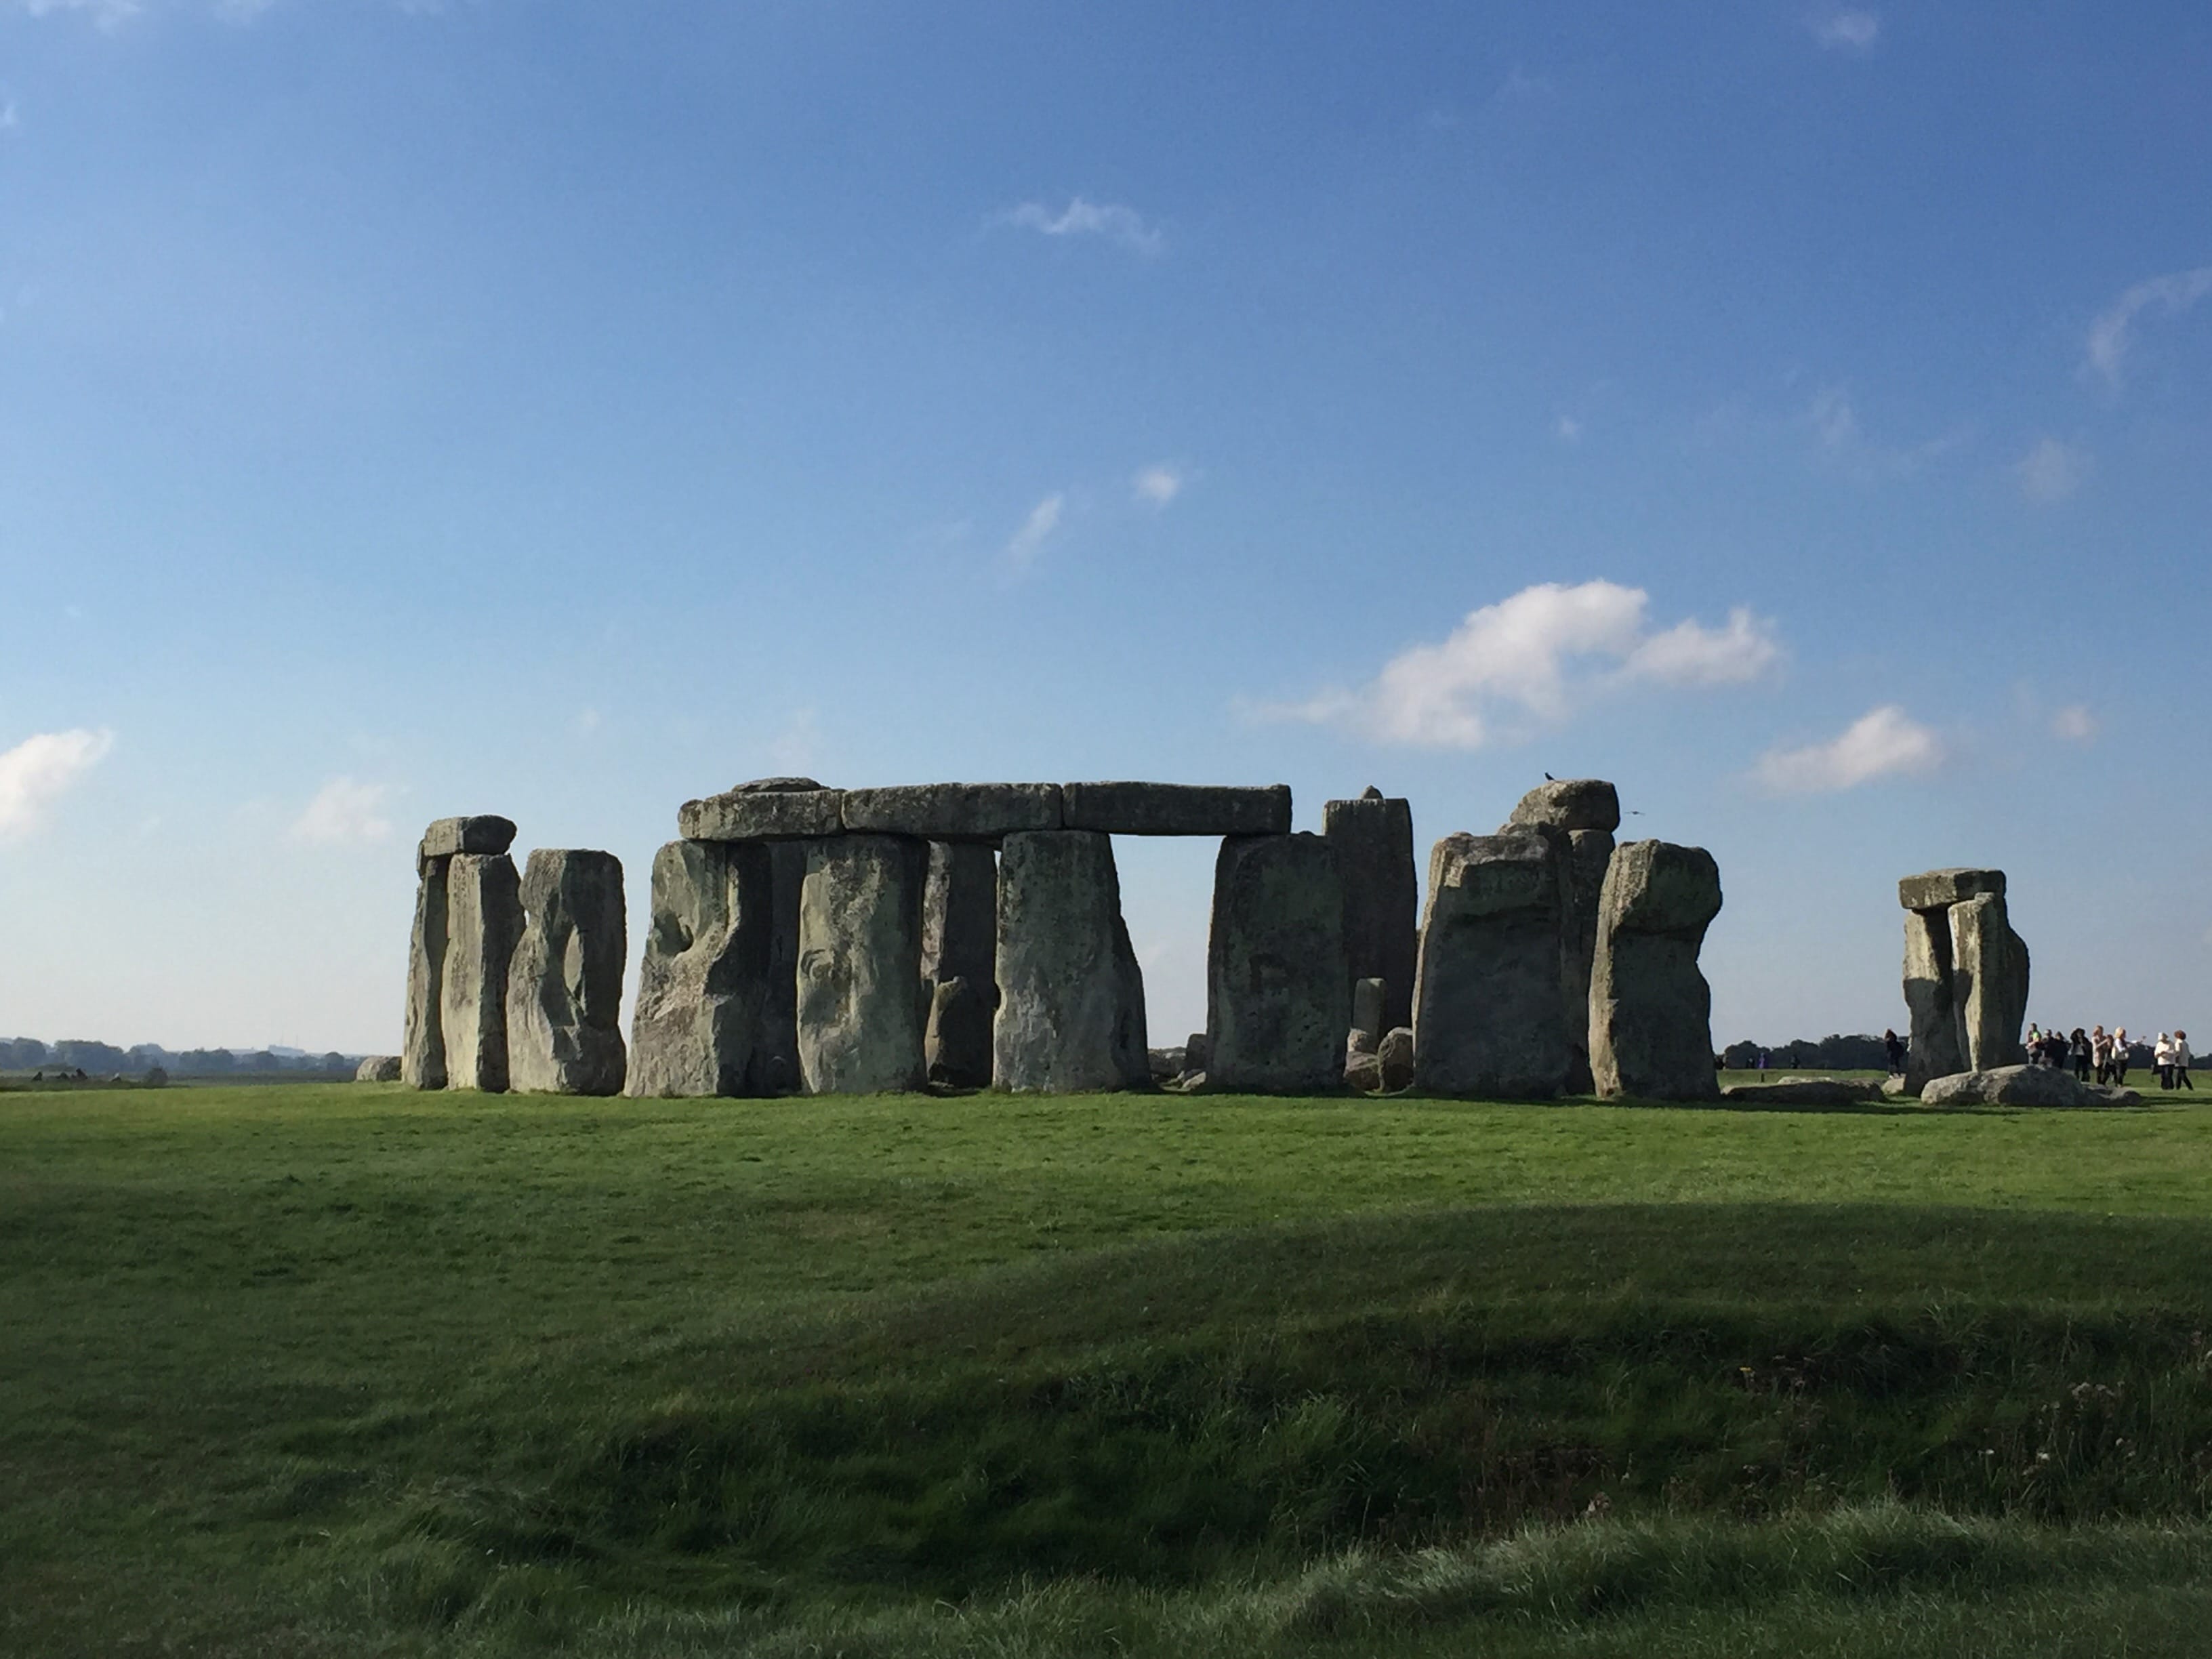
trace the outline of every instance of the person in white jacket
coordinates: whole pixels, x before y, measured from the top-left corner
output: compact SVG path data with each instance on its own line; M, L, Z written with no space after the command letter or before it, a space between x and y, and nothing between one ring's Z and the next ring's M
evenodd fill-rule
M2178 1028L2172 1036L2171 1046L2172 1073L2172 1086L2193 1091L2193 1084L2189 1078L2190 1051L2184 1031Z
M2169 1091L2172 1088L2172 1056L2171 1042L2166 1033L2160 1032L2156 1036L2154 1044L2154 1063L2159 1076L2160 1089Z

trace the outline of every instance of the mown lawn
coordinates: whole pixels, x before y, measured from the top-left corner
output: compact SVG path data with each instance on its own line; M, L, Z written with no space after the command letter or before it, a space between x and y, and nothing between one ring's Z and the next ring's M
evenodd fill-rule
M431 1096L352 1085L0 1096L0 1651L13 1653L2199 1653L2212 1593L2212 1116L2185 1103L2106 1113L1825 1112L1152 1097L640 1103Z

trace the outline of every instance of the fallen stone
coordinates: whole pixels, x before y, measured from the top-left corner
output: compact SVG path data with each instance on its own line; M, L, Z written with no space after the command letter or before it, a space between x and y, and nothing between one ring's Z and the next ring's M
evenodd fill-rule
M991 1076L993 1007L982 989L963 976L956 975L933 984L924 1048L926 1073L930 1083L949 1087L974 1088L987 1086Z
M1618 830L1622 817L1615 786L1609 781L1591 779L1548 781L1528 792L1511 811L1508 825L1555 829L1564 831L1597 831L1611 834Z
M1910 1097L1916 1092L1904 1074L1892 1074L1884 1079L1879 1088L1883 1097L1893 1100Z
M1952 905L1947 914L1953 954L1954 990L1967 1070L1984 1073L2025 1062L2027 1057L2021 1041L2030 975L2027 947L2009 926L2005 899L2001 893L1984 893Z
M1414 1032L1411 1027L1397 1027L1384 1034L1377 1049L1382 1068L1383 1091L1395 1092L1411 1087L1416 1074Z
M1431 854L1428 906L1423 926L1414 1014L1414 1083L1426 1093L1490 1098L1548 1098L1559 1094L1566 1081L1568 1043L1560 991L1559 860L1544 832L1518 827L1495 836L1455 834L1437 842Z
M1748 1103L1762 1103L1839 1105L1869 1102L1882 1097L1881 1085L1849 1079L1784 1078L1771 1083L1730 1085L1720 1091L1722 1099Z
M1346 1035L1344 1051L1347 1060L1352 1056L1361 1054L1374 1054L1379 1053L1380 1037L1375 1031L1354 1026Z
M495 814L447 817L429 823L418 846L418 860L452 856L458 854L495 855L509 852L518 831L515 823Z
M1356 1092L1370 1094L1381 1091L1385 1087L1383 1069L1379 1054L1373 1052L1350 1054L1345 1060L1341 1080L1345 1087Z
M805 840L842 836L842 791L831 789L790 790L742 786L724 793L684 803L678 813L678 834L687 840L732 842Z
M1318 1093L1331 1091L1340 1081L1351 997L1344 967L1344 895L1334 849L1323 837L1308 835L1224 837L1217 859L1208 954L1209 1079L1215 1087L1236 1092Z
M1204 1032L1190 1034L1187 1038L1184 1049L1185 1058L1186 1071L1205 1072L1210 1061L1210 1041Z
M625 1092L635 1097L730 1097L774 1092L763 1074L763 1022L769 995L771 849L753 844L677 841L659 848L653 865L650 915L632 1029Z
M1952 905L1984 895L2002 897L2006 890L2006 878L2002 871L1960 867L1937 870L1901 878L1899 884L1900 906L1909 910L1947 909Z
M356 1068L356 1081L365 1083L386 1083L400 1081L402 1075L402 1059L396 1054L363 1057Z
M1154 1081L1164 1085L1182 1074L1187 1069L1187 1054L1184 1049L1156 1048L1148 1049L1148 1070Z
M1078 1092L1145 1088L1151 1081L1141 975L1123 920L1111 842L1104 834L1066 830L1016 832L1004 842L999 865L997 973L1000 998L994 1026L994 1087L1017 1091Z
M2135 1103L2115 1096L2141 1097L2132 1091L2106 1091L2081 1085L2069 1073L2060 1068L2016 1065L1936 1078L1920 1091L1920 1100L1930 1106L1988 1104L2053 1107Z
M1590 997L1590 1058L1597 1091L1601 1097L1667 1100L1710 1100L1718 1096L1710 1026L1710 989L1697 963L1703 937L1723 902L1717 864L1706 850L1652 840L1621 845L1612 856L1602 891Z
M519 877L510 857L459 854L447 860L447 939L441 990L441 1016L448 1087L498 1092L508 1087L506 1001L510 963L524 927Z
M939 842L975 842L994 845L1009 833L1061 828L1061 791L1053 784L985 783L980 784L942 783L846 790L843 794L841 819L848 833L896 834Z
M1417 969L1419 896L1410 805L1403 799L1387 799L1372 790L1357 799L1328 801L1323 808L1323 836L1336 853L1345 896L1343 930L1348 976L1355 982L1375 978L1383 982L1384 1004L1371 1026L1355 1012L1354 1023L1377 1033L1411 1020L1413 979Z
M1290 833L1292 800L1288 785L1258 787L1201 786L1127 781L1070 783L1062 786L1063 823L1066 829L1128 835L1203 836L1281 835Z
M877 1093L917 1090L925 1082L925 1014L920 977L921 915L927 853L921 842L910 838L868 835L821 841L810 847L799 905L797 1033L800 1076L809 1093Z
M441 1090L447 1085L447 1069L442 1019L443 981L448 942L449 873L451 854L417 859L418 884L410 938L401 1061L403 1081L418 1090Z
M509 1088L520 1091L584 1096L615 1096L624 1088L627 1055L619 1022L628 943L623 867L618 859L603 850L537 848L529 855L520 887L525 924L508 975L507 1018Z

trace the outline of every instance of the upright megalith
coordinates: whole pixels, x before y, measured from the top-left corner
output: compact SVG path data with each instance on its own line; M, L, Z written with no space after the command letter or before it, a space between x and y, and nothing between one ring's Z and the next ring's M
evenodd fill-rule
M447 1067L442 1009L447 957L449 943L449 884L451 859L460 854L495 855L507 853L518 830L514 822L494 814L440 818L428 825L417 846L418 886L410 941L401 1066L402 1080L417 1089L438 1089L447 1085Z
M957 1087L985 1087L990 1083L993 1015L994 1012L997 886L996 860L991 846L979 842L931 842L922 915L921 974L932 1002L926 1048L930 1080ZM959 995L942 995L945 988L957 980L967 988Z
M660 848L653 866L650 917L641 971L625 1091L634 1097L740 1096L775 1092L764 1043L773 927L771 848L757 843L678 841Z
M1344 897L1342 929L1348 981L1376 977L1383 982L1386 1004L1375 1035L1410 1023L1418 951L1419 895L1410 803L1370 787L1359 799L1325 803L1322 836L1335 851Z
M1534 828L1513 828L1490 837L1455 833L1432 848L1413 1014L1413 1081L1424 1092L1480 1097L1547 1098L1559 1095L1567 1081L1568 1034L1560 992L1560 862L1547 836Z
M927 843L907 837L861 834L810 843L799 912L796 1036L801 1081L809 1093L874 1093L917 1090L924 1084L925 1007L921 977L921 927Z
M618 1024L628 940L623 870L619 859L602 850L538 848L530 853L520 890L525 921L507 977L506 1019L509 1088L520 1091L600 1096L621 1093L626 1073L626 1050Z
M1104 833L1065 830L1015 833L1004 840L998 870L996 972L999 1000L994 1024L993 1086L1014 1091L1074 1092L1144 1088L1150 1081L1141 973L1122 917L1111 839Z
M1969 1071L1986 1072L2020 1063L2027 1058L2020 1041L2030 982L2027 946L2009 925L2004 872L1995 869L1947 868L1903 878L1899 886L1900 905L1906 910L1904 990L1911 1031L1905 1088L1914 1094L1933 1079Z
M461 853L450 856L447 871L447 939L441 991L441 1018L448 1087L503 1091L510 1082L506 1003L511 961L524 929L519 874L508 855Z
M1528 793L1514 808L1507 826L1534 828L1551 838L1559 859L1561 924L1561 992L1569 1048L1566 1089L1572 1093L1589 1092L1595 1085L1589 1047L1589 1002L1595 951L1600 900L1621 815L1616 788L1609 781L1551 780Z
M1342 1082L1352 989L1345 971L1345 892L1335 847L1311 833L1224 837L1217 861L1208 957L1208 1087L1218 1091L1312 1094L1334 1091Z
M1597 1091L1603 1097L1668 1100L1711 1100L1719 1095L1711 1036L1711 990L1698 965L1705 931L1723 904L1717 864L1705 849L1656 841L1638 841L1622 845L1613 854L1602 889L1589 1002L1590 1056Z

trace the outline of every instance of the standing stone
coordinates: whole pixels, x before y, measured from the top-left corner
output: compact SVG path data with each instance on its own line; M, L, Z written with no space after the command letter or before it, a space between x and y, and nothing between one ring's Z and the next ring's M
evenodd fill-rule
M1368 1046L1370 1050L1379 1041L1382 1034L1393 1026L1385 1015L1388 993L1386 982L1380 978L1365 977L1354 981L1352 990L1352 1028L1354 1032L1365 1035L1370 1040Z
M459 853L450 858L447 874L447 941L440 1006L449 1087L497 1092L509 1086L506 1000L512 957L524 928L519 877L510 857Z
M924 1011L920 979L921 896L926 869L926 843L901 836L853 835L810 844L799 902L796 1042L802 1081L809 1093L876 1093L919 1090L924 1083Z
M1405 799L1386 798L1371 787L1359 799L1328 801L1323 808L1323 836L1335 851L1344 895L1343 933L1348 979L1380 978L1385 985L1386 1002L1376 1034L1410 1021L1418 955L1419 897L1410 805Z
M1431 854L1429 900L1423 927L1414 1012L1413 1082L1425 1092L1492 1098L1547 1098L1559 1095L1567 1079L1569 1039L1560 994L1559 860L1547 836L1534 829L1515 828L1493 836L1455 834L1437 842Z
M811 848L825 843L787 842L769 844L765 911L768 927L765 991L761 1008L752 1092L770 1095L798 1091L802 1085L798 1036L797 995L800 902Z
M627 948L626 913L622 865L613 854L597 850L538 848L531 852L520 885L525 925L507 977L507 1022L509 1088L521 1091L605 1097L622 1092L627 1056L618 1023Z
M418 886L410 939L401 1065L401 1080L417 1090L438 1090L447 1086L447 1070L441 1008L448 933L449 877L450 856L418 856Z
M653 866L650 921L641 966L625 1092L635 1097L709 1097L769 1093L763 1026L770 1000L772 851L763 844L678 841L660 848Z
M2024 1063L2027 1058L2021 1041L2028 981L2027 948L2009 926L2005 897L2001 894L1983 894L1952 905L1948 913L1953 953L1954 994L1968 1070L1984 1073Z
M2020 1039L2030 982L2027 947L2009 926L2002 871L1957 866L1901 878L1898 896L1906 912L1904 987L1911 1036L1903 1089L1916 1095L1933 1079L1968 1071L1990 1071L2019 1063L2026 1057Z
M1967 1071L1954 993L1948 909L1907 909L1905 924L1904 993L1908 1009L1910 1040L1905 1077L1905 1091L1917 1095L1929 1081Z
M996 968L999 1002L994 1025L994 1087L1020 1091L1076 1092L1145 1088L1150 1083L1142 979L1121 913L1111 840L1104 832L1060 830L1019 832L1005 839L999 863Z
M1614 785L1601 779L1551 780L1528 793L1514 808L1507 825L1539 829L1551 837L1561 864L1561 994L1569 1046L1566 1090L1572 1093L1589 1093L1595 1086L1589 1048L1589 1006L1601 891L1621 815Z
M1335 848L1322 836L1298 834L1224 837L1217 861L1208 957L1209 1086L1217 1091L1310 1094L1334 1091L1343 1079L1346 1036L1351 1015L1351 987L1344 970L1345 890Z
M1702 1100L1719 1097L1710 1026L1710 988L1697 963L1704 934L1723 902L1717 864L1705 849L1654 841L1623 844L1613 855L1602 891L1590 1000L1591 1060L1600 1095L1660 1100Z
M931 842L922 918L921 970L925 987L932 996L927 1062L931 1081L959 1087L984 1088L990 1083L993 1016L996 994L995 973L997 882L995 858L988 844ZM940 999L937 994L955 979L964 981L968 994Z

